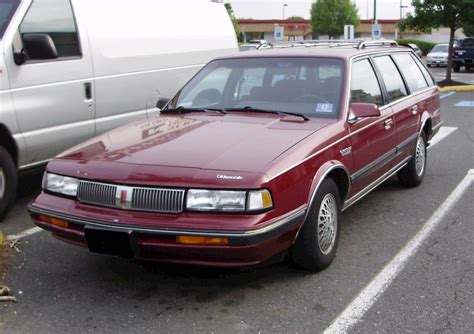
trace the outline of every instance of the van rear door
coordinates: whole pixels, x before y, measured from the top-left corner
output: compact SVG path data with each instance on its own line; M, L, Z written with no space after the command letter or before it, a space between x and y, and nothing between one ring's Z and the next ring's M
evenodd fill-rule
M35 0L28 9L10 45L6 45L8 67L14 105L17 113L19 125L27 146L27 164L35 164L51 158L68 148L95 135L95 110L92 63L88 45L87 35L75 18L72 6L69 0ZM49 45L54 44L46 54L34 41L50 41ZM57 57L51 57L52 52L55 48ZM20 54L22 61L17 61ZM16 53L17 60L13 60Z

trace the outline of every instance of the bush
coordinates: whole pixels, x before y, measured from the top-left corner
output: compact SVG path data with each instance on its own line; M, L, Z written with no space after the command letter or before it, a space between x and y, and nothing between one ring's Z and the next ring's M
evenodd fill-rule
M429 42L415 39L399 39L396 41L400 44L405 44L412 43L417 45L421 50L424 56L425 55L426 56L436 44L436 43Z

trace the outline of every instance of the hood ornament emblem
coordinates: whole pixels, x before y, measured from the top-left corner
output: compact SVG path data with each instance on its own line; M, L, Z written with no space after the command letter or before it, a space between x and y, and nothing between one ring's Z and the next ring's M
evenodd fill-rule
M243 180L243 178L242 176L234 175L224 175L220 174L216 176L218 178L216 179L233 180Z

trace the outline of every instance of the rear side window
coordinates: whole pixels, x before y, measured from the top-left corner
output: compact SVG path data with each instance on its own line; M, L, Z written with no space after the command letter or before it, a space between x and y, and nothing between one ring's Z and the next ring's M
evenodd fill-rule
M408 95L407 90L404 83L402 78L398 70L392 60L389 56L382 56L374 58L375 63L383 79L387 92L390 103L391 102Z
M431 86L435 85L435 83L432 77L427 70L422 64L418 58L413 56L412 57L419 67L429 86Z
M76 25L70 1L68 0L34 0L31 5L20 26L20 34L31 33L44 33L49 35L54 42L58 53L58 57L80 57L81 53Z
M371 65L368 59L366 59L359 61L355 62L352 67L351 92L351 102L356 102L371 103L375 104L379 106L383 105L383 100L381 90L376 76L374 70Z
M411 56L407 53L402 53L393 55L394 58L407 83L409 89L412 93L428 87L428 85L420 69Z

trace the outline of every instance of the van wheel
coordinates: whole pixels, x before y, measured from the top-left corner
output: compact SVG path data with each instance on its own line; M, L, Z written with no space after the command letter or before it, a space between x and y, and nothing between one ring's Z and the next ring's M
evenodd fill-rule
M297 266L310 271L319 271L329 266L335 257L337 247L340 233L340 220L341 206L338 188L332 179L326 179L323 182L312 204L307 218L302 227L295 243L291 248L290 252L293 263Z
M0 146L0 222L5 218L9 210L13 204L16 197L17 185L17 178L16 167L12 159L8 153L4 148Z
M418 137L417 141L414 155L407 165L399 171L397 175L400 183L405 186L410 187L415 187L421 184L423 180L425 174L427 157L426 141L426 135L422 132Z

